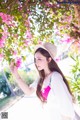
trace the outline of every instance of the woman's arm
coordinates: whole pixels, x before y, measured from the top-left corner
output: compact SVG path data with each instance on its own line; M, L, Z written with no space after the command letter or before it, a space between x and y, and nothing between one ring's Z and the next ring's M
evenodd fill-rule
M25 83L24 79L23 81L18 72L18 70L16 66L15 66L13 62L11 62L10 67L11 72L12 74L15 79L15 80L19 86L26 95L30 95L36 90L32 87L30 87Z
M17 77L15 78L17 83L18 83L19 86L26 95L30 95L36 90L33 88L28 86L25 82L26 81L23 81L21 77L18 75L19 76L15 76Z

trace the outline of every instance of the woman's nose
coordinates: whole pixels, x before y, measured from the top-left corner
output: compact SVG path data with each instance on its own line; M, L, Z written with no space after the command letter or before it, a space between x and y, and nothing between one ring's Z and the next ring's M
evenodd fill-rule
M35 64L38 66L39 64L40 63L36 60Z
M37 60L34 60L34 63L37 64Z
M38 65L38 62L36 60L35 64Z

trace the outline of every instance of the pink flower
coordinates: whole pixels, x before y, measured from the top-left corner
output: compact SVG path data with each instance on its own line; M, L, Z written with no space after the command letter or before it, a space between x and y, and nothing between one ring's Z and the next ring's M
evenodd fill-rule
M45 5L49 7L52 7L52 4L49 2L45 2Z
M22 9L22 6L18 7L18 9L21 13Z
M19 68L20 67L22 62L21 58L17 58L16 63L16 67Z
M11 25L13 20L13 19L14 18L9 15L1 12L0 15L0 16L2 19L2 21L8 25Z
M4 36L3 35L1 39L4 41L4 44L6 39L7 39L7 35Z
M42 44L41 45L44 43L40 40L38 40L38 44Z
M69 23L70 22L72 21L72 16L70 16L67 18Z
M25 26L29 28L30 26L30 19L28 18L25 22Z
M4 46L4 44L2 43L0 43L0 48L3 48Z
M27 47L30 43L31 45L31 40L29 39L27 40L24 41L24 42Z
M0 41L0 48L3 48L5 43L5 40L1 38Z
M59 58L56 58L55 61L58 62L62 59Z
M69 37L66 41L65 39L65 42L70 43L71 41L71 39Z
M31 33L28 29L26 32L27 38L31 39L32 37Z
M65 40L59 40L63 43L70 43L72 41L70 40L72 39L68 38Z
M69 16L65 18L64 21L65 22L66 22L70 23L72 20L72 16Z
M4 13L0 12L0 16L3 16L3 14Z
M1 62L3 58L3 54L0 54L0 60Z
M31 13L31 12L28 8L26 12L29 14Z
M17 55L17 51L13 51L13 55Z

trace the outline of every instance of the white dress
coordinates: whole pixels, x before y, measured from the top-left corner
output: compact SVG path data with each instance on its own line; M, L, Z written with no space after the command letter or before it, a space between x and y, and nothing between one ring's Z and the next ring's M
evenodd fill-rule
M46 120L75 120L75 114L73 106L72 98L69 92L68 91L68 90L65 84L61 75L59 75L61 74L57 72L53 72L52 74L47 77L48 78L44 80L43 87L43 89L45 85L45 87L49 84L50 80L51 77L51 83L50 85L51 89L48 95L47 102L47 103L42 104L42 114L43 112L42 117L43 118ZM31 86L35 88L36 87L38 82L35 81Z

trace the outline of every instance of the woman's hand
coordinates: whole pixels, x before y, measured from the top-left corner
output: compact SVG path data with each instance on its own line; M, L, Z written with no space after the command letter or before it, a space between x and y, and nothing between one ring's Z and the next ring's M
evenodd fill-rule
M12 73L12 74L16 74L18 71L18 69L15 64L14 61L11 61L10 65L10 69Z
M15 64L13 60L12 62L11 60L10 67L11 72L15 78L15 80L18 84L19 86L26 95L28 95L32 94L35 90L34 88L29 88L29 86L25 83L24 79L23 81L22 79L18 73L18 68Z
M10 66L10 70L12 74L15 79L16 82L19 82L19 78L20 80L21 78L18 72L18 69L14 61L11 61Z

